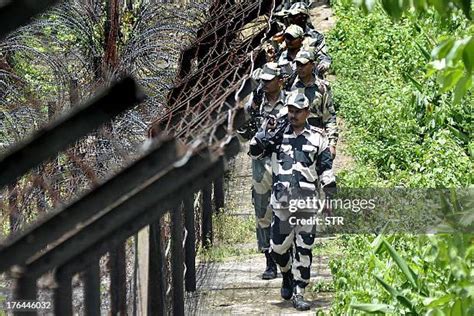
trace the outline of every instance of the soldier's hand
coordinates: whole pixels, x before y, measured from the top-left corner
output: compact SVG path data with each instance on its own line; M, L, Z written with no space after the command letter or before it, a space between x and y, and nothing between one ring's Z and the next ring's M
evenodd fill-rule
M330 146L329 148L331 153L332 159L335 159L336 155L336 147L334 146Z
M328 66L324 63L320 63L316 65L316 69L318 73L322 75L327 72L328 68Z
M276 128L277 124L276 120L273 118L269 118L268 121L267 126L267 130L274 130Z
M274 62L276 58L276 54L275 49L271 46L266 49L266 61L269 62Z

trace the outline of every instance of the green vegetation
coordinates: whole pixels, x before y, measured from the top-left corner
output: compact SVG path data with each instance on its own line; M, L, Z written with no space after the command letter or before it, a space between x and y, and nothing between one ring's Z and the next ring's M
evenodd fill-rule
M214 243L212 247L206 249L200 248L198 252L201 259L212 261L222 261L230 257L239 256L243 256L257 253L257 247L255 241L255 217L253 216L245 217L233 215L232 212L224 211L213 215L213 221ZM243 247L241 246L246 243L250 243L254 246L250 248Z
M472 127L473 115L472 111L473 97L470 92L457 104L452 103L452 92L440 93L436 79L426 75L426 46L430 51L433 38L453 33L461 36L469 30L469 23L459 16L451 21L444 20L433 14L424 13L423 19L405 18L395 24L380 8L366 16L359 9L337 3L335 7L338 22L328 39L337 79L333 87L335 100L339 107L339 113L348 123L350 149L359 166L356 171L343 174L342 185L362 187L369 186L435 187L468 186L472 181Z
M441 16L424 3L422 13L407 9L409 2L403 1L404 7L390 7L395 2L387 0L380 5L373 1L365 1L365 7L369 2L372 12L368 15L345 1L333 3L338 23L329 36L328 43L337 79L333 86L334 97L339 109L338 115L342 116L347 124L349 149L356 162L355 167L340 174L339 185L347 187L405 187L410 188L471 187L473 182L473 162L474 144L472 140L473 102L472 87L473 26L466 11L450 6ZM474 234L454 233L427 236L399 235L339 235L342 256L332 258L330 265L334 280L335 298L331 309L335 315L348 314L385 313L400 315L472 315L474 311L474 272L472 268L474 257ZM446 213L466 216L465 225L472 228L472 201L460 208L460 198L452 190L443 201ZM393 20L384 12L383 8L391 14Z

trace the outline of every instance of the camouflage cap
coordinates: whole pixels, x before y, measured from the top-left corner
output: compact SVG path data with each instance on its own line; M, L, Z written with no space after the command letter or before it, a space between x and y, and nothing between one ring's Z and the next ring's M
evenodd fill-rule
M286 59L284 59L280 61L279 60L278 64L281 70L281 72L283 76L290 76L293 72L293 70L291 62Z
M274 13L273 16L275 16L277 18L284 18L288 16L289 11L285 9L283 9L279 11Z
M288 26L285 31L284 34L288 34L292 36L294 38L302 38L304 35L304 30L299 26L295 24L291 24L293 25Z
M310 50L300 50L297 54L294 60L296 62L298 62L302 64L305 64L311 61L314 61L315 59L314 53Z
M281 75L281 70L278 64L274 62L269 62L264 65L262 71L259 76L259 79L264 80L271 80L275 78L276 77Z
M295 90L289 94L285 102L287 106L291 105L297 107L295 108L302 109L309 108L310 104L310 103L307 97L301 92L297 90Z
M288 11L288 14L291 15L305 14L305 15L309 16L309 11L307 5L303 2L297 2L293 4Z

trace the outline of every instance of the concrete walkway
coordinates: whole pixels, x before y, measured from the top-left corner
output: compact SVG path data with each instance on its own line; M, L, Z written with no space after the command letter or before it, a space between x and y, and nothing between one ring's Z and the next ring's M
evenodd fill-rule
M291 301L285 301L280 297L281 275L276 279L268 281L261 279L261 274L265 267L264 256L259 254L245 257L231 258L224 262L217 263L213 262L203 263L198 267L198 291L189 298L188 310L189 314L202 315L217 315L230 314L239 315L243 314L290 315L313 315L316 310L328 311L332 300L332 293L328 292L316 293L307 290L306 298L312 303L312 310L305 312L297 312L292 306ZM311 274L312 283L320 281L327 283L331 282L331 274L327 267L329 258L324 256L314 258Z

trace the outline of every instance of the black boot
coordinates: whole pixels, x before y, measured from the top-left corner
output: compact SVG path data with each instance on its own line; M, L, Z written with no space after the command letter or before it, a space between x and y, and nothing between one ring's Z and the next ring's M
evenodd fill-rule
M289 272L282 273L283 278L281 290L281 297L286 300L288 300L292 298L293 292L293 277L291 271L287 271Z
M304 289L298 288L295 285L294 293L292 297L292 300L293 306L296 310L301 311L305 311L310 309L311 305L309 302L305 301L303 296L304 292Z
M262 275L262 279L267 280L273 279L276 278L277 274L277 268L276 264L270 254L268 250L266 252L265 250L266 264L266 269L263 273Z

